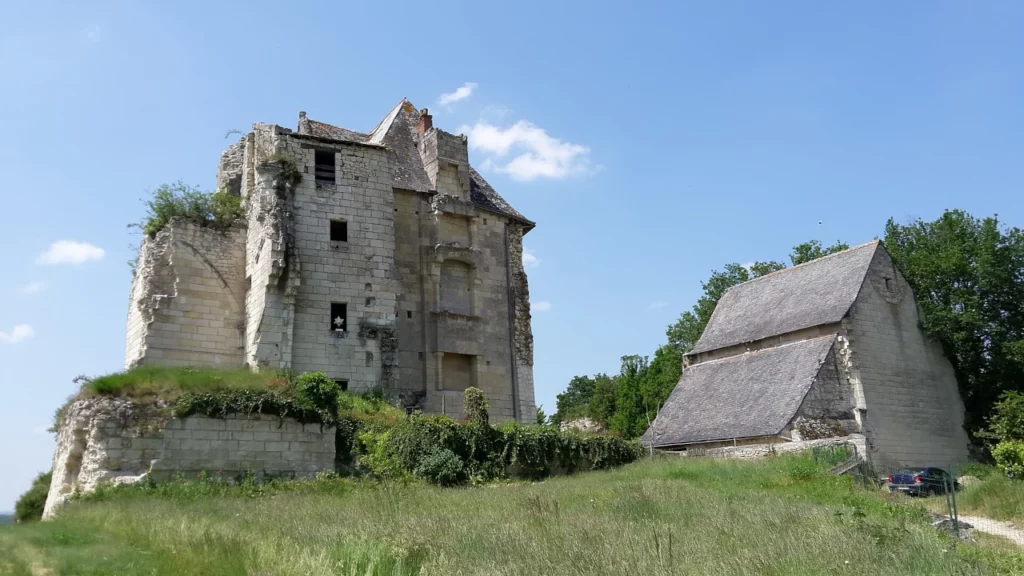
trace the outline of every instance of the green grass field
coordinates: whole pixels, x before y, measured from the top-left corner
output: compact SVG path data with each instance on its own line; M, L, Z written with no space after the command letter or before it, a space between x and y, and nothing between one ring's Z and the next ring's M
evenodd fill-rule
M619 469L529 483L492 484L456 489L337 479L254 486L228 486L207 482L179 482L152 488L116 489L68 506L56 521L0 527L0 574L360 574L589 574L1024 574L1024 553L1004 543L985 539L976 544L959 544L931 529L923 504L857 487L850 478L830 476L808 456L791 456L758 462L673 459L646 460Z

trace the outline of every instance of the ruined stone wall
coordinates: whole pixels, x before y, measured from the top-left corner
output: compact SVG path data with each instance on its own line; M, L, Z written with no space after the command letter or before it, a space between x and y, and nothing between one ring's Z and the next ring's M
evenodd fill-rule
M854 415L854 395L849 383L840 378L840 371L837 366L835 349L831 349L819 372L790 425L789 436L793 441L808 440L844 436L853 433L859 433L860 429Z
M854 434L845 437L831 438L805 441L785 442L769 437L761 439L748 439L748 443L739 443L735 446L718 444L696 445L686 450L674 453L682 456L699 457L712 457L742 459L756 459L780 454L800 452L814 448L848 446L854 454L862 459L865 452L865 438L861 435Z
M283 163L269 161L277 156L286 136L279 127L266 124L255 124L253 133L247 136L242 181L242 194L246 199L248 228L246 240L245 270L250 284L246 297L245 346L244 363L256 367L286 368L291 366L291 358L295 295L300 279L301 262L295 249L293 224L290 216L294 208L294 187L286 180Z
M126 340L126 369L141 364L180 365L241 366L243 361L244 302L246 289L245 272L245 226L238 224L225 232L203 227L178 219L151 238L147 236L142 241L130 293Z
M536 412L533 373L533 339L528 280L522 261L522 238L525 231L521 225L510 224L508 228L508 260L510 272L510 288L513 310L515 380L516 394L522 421L529 422Z
M360 391L380 386L391 389L397 383L398 369L395 330L398 284L396 277L394 211L391 170L386 149L382 147L340 143L316 144L334 151L336 180L334 185L316 183L314 179L314 149L308 140L287 137L280 153L295 159L303 179L295 189L293 220L295 249L302 262L301 279L295 297L295 317L291 368L297 372L324 371L331 379L347 380L349 390ZM346 330L342 333L332 328L331 303L345 304L347 308ZM345 221L348 227L348 242L331 243L329 234L331 219Z
M866 410L862 417L871 455L879 464L887 466L940 465L966 460L968 440L962 425L964 409L953 370L937 343L928 340L919 327L918 309L911 289L884 250L877 250L859 295L848 318L843 321L849 346L841 361L862 389Z
M231 478L246 472L279 476L310 476L320 471L334 470L335 450L335 430L316 424L303 424L290 419L261 415L230 415L223 419L198 416L164 419L157 417L154 411L121 399L96 398L77 401L69 409L57 434L52 480L43 518L51 518L55 512L77 489L83 493L93 491L100 482L121 483L136 482L148 477L157 480L168 480L176 474L192 476L200 472Z

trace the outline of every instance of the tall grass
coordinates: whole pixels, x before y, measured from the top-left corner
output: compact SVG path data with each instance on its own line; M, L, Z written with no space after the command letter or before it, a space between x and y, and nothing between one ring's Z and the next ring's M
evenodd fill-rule
M141 366L124 372L110 374L90 380L83 385L80 395L84 397L93 396L112 396L138 398L158 397L170 401L186 393L197 393L224 390L265 390L285 386L288 382L288 377L275 371L267 371L255 372L245 368L235 369L225 369L182 367Z
M988 574L1024 572L1024 558L1019 551L985 545L957 544L931 528L921 504L891 502L879 492L857 488L848 478L830 476L808 456L788 456L756 463L694 459L654 459L613 470L552 479L541 483L515 483L460 489L443 489L417 484L378 484L345 480L315 480L300 484L263 487L206 487L182 483L150 489L140 488L106 491L92 500L70 504L56 521L26 526L0 527L0 572L28 574L43 567L55 574L88 573L147 574L480 574L525 575L550 574Z

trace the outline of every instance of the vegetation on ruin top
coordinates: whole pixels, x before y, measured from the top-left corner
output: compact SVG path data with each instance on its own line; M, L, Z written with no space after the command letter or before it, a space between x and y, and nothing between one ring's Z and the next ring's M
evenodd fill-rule
M0 527L0 572L18 574L445 574L766 574L1000 574L1024 572L1024 554L993 538L979 538L977 543L961 543L933 529L922 502L859 487L850 477L828 475L828 465L804 453L750 462L676 457L648 459L620 468L534 482L508 482L450 490L421 483L379 483L325 475L313 480L227 483L214 477L163 484L105 488L71 503L54 521Z
M71 404L78 400L93 397L125 398L140 406L152 407L167 414L181 417L196 414L218 417L234 413L254 413L273 414L293 418L299 421L335 425L343 418L352 417L392 421L405 416L403 412L390 405L380 392L353 394L341 391L337 384L322 373L294 374L289 372L269 370L257 372L246 369L227 369L183 367L142 366L129 370L94 378L78 377L81 387L55 414L54 431L60 426Z
M145 201L146 211L142 221L131 226L139 228L148 236L153 237L175 219L182 219L200 226L223 230L244 216L241 197L223 192L206 192L179 181L171 184L163 184L156 189L149 200Z

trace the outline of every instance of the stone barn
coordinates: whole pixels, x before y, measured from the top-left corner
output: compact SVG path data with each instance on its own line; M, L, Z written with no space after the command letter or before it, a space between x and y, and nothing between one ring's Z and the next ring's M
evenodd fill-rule
M920 328L920 315L912 290L881 243L875 241L737 285L723 294L699 342L684 358L684 374L643 439L645 445L674 450L791 442L863 434L868 458L881 466L940 465L966 460L968 439L962 425L964 411L953 369L938 344L929 340Z

